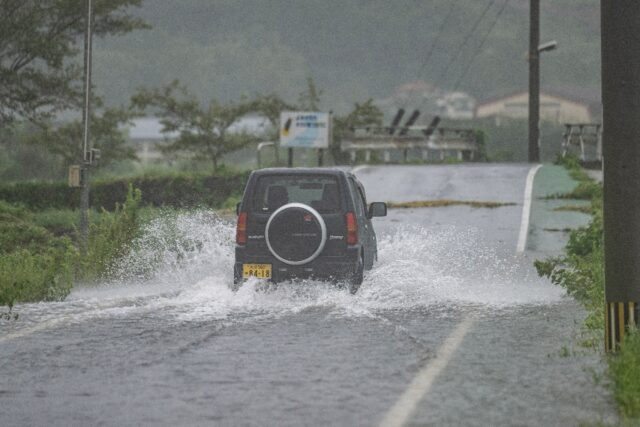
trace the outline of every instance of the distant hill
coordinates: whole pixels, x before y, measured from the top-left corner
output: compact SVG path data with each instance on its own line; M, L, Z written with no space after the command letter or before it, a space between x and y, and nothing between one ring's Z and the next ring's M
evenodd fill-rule
M389 96L398 85L421 79L442 89L450 89L479 46L505 0L228 0L146 0L139 12L154 28L107 40L96 40L94 70L96 84L109 103L124 103L137 86L163 85L177 77L203 98L235 99L244 94L276 92L292 102L303 89L307 77L312 77L322 90L324 107L343 112L356 101ZM597 94L600 79L599 0L542 0L541 41L558 40L559 50L543 54L542 81L545 86L561 88L586 88ZM481 99L519 90L527 87L528 0L510 0L459 88ZM425 56L452 4L454 10L429 61L425 64ZM460 46L475 21L490 2L491 7L466 46ZM459 57L447 71L444 67L459 50Z

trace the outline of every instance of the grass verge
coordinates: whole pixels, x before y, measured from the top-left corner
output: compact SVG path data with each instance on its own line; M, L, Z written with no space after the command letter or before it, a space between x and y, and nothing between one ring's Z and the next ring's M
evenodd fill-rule
M70 291L73 282L91 283L108 276L115 261L127 254L130 245L139 232L141 225L157 216L159 211L204 206L223 209L223 214L232 215L250 171L225 169L215 174L178 172L162 169L128 177L94 182L91 190L91 204L102 208L89 211L90 230L86 256L79 257L79 228L78 191L63 183L27 182L0 185L0 305L10 307L19 302L64 299Z
M114 261L128 254L130 242L138 235L140 227L140 204L142 197L141 191L129 185L125 203L117 204L113 213L103 210L99 221L95 221L90 225L89 239L87 243L87 254L79 264L80 268L77 277L82 280L91 282L104 277L108 274Z
M0 305L8 306L10 310L16 302L48 301L65 299L72 286L75 266L79 259L77 250L69 238L55 236L43 227L34 223L32 215L26 210L0 201Z
M587 214L591 214L592 212L592 207L587 205L563 205L565 206L560 206L553 209L554 211L561 212L566 211L573 212L577 212Z
M600 352L604 338L604 306L605 302L604 281L604 238L602 204L602 186L592 181L582 169L576 159L566 158L560 161L578 183L573 192L552 196L558 199L588 199L592 203L584 209L580 206L581 211L592 214L592 218L588 226L571 231L563 256L535 261L535 266L539 274L548 277L553 283L565 288L567 292L586 308L588 314L584 324L585 338L582 344ZM616 354L607 356L608 374L612 391L625 425L640 425L640 333L636 330L631 330L625 337L624 343Z
M616 401L624 418L629 421L633 420L634 425L640 425L640 333L636 328L627 334L621 347L619 353L609 358L609 374L612 380L613 393Z
M91 214L90 236L85 258L79 255L76 227L78 213L70 210L55 211L51 210L34 213L22 207L0 201L0 306L7 306L10 312L15 304L22 302L53 301L62 300L68 295L75 281L91 282L106 275L114 261L127 253L129 243L137 234L140 227L140 191L129 186L126 200L122 205L118 204L114 212L103 211Z
M594 200L601 200L603 195L602 185L592 180L582 168L577 158L568 156L558 158L557 163L565 167L570 175L578 184L572 191L565 193L558 193L544 197L544 199L560 199L583 200L593 201Z

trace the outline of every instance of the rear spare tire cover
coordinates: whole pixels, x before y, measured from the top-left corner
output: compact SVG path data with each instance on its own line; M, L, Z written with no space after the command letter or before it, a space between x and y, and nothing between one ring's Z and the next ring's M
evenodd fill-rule
M291 265L301 265L311 262L321 253L325 246L327 235L325 222L317 211L309 206L301 203L289 203L279 208L269 217L265 231L265 240L272 255L282 262Z

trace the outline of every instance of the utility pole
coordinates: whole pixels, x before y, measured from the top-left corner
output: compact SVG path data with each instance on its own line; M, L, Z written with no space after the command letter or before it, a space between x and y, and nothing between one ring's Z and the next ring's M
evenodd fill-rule
M640 122L640 44L637 25L640 20L640 3L636 0L619 0L615 1L601 0L602 97L603 102L604 220L606 322L605 347L608 351L615 351L619 343L623 341L627 326L637 323L640 298Z
M92 0L86 0L86 25L84 41L84 93L83 118L83 150L81 162L81 198L80 202L81 216L80 224L81 236L81 251L83 255L86 254L88 242L88 218L90 187L90 167L93 161L93 154L90 141L91 93L92 44L92 21L93 15L92 4Z
M539 117L540 113L539 109L540 85L539 46L540 32L540 7L539 0L530 0L530 34L529 53L528 57L529 61L529 107L528 140L528 160L532 163L538 163L540 160L539 135Z

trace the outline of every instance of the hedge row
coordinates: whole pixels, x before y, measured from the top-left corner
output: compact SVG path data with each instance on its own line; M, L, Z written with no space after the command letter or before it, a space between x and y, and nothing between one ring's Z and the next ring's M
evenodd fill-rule
M103 208L110 211L115 209L116 203L122 203L126 198L129 184L142 191L142 205L180 207L178 208L199 206L218 207L229 197L242 192L250 172L241 172L233 174L200 176L196 175L147 176L92 183L90 195L91 206L95 208ZM25 182L0 186L0 199L12 203L19 203L32 210L39 210L48 208L63 209L78 209L80 202L80 189L67 187L67 183Z

